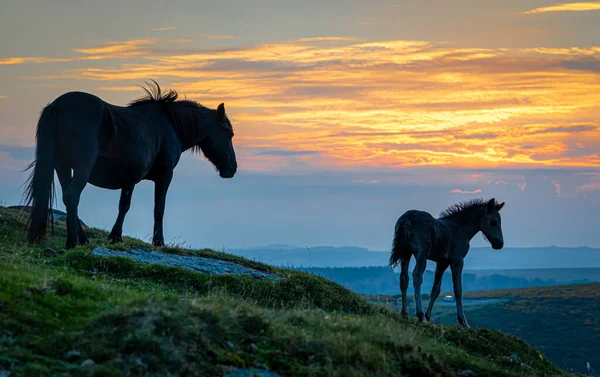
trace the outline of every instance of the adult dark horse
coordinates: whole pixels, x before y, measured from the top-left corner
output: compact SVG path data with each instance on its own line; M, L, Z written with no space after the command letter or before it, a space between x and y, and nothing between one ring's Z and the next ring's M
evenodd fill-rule
M389 263L392 267L401 264L400 285L402 296L402 305L401 316L408 317L407 302L407 292L409 281L408 271L411 256L415 255L416 265L412 273L416 305L416 309L418 320L426 322L430 320L433 306L440 293L442 278L447 268L451 268L457 311L457 318L460 326L469 327L463 311L462 294L462 273L464 261L470 247L470 241L480 230L490 243L493 249L498 250L502 248L504 244L501 226L501 217L499 212L503 207L505 203L499 203L494 199L487 201L480 199L475 199L470 201L454 205L443 211L438 219L426 212L414 210L407 211L396 222L392 250ZM423 312L421 297L422 276L426 267L427 260L436 261L436 270L428 307L426 313Z
M225 113L224 104L220 104L216 110L207 108L193 101L178 99L178 94L172 90L164 93L155 81L155 87L144 88L147 95L123 107L110 104L91 94L82 92L70 92L62 95L45 107L38 122L36 136L36 158L28 169L34 168L27 182L26 201L33 206L29 221L28 239L32 244L43 241L50 218L54 191L54 170L59 179L67 212L67 234L66 247L70 248L88 241L78 218L78 207L82 191L88 182L95 186L108 189L121 189L118 217L109 236L111 242L121 241L123 220L129 209L134 186L142 180L149 180L155 183L154 225L153 245L164 245L163 223L166 195L173 176L173 172L183 152L189 150L203 153L215 166L222 178L232 178L238 168L232 141L234 134L231 124Z

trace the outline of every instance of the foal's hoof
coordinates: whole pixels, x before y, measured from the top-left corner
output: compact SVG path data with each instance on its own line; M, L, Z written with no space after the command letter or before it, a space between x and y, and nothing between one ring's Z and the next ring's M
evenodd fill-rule
M471 326L465 321L459 321L459 326L465 328L471 328Z
M408 312L401 312L400 314L402 318L408 318Z
M154 242L153 240L153 245L159 247L163 246L165 245L163 240L155 240Z
M417 313L417 316L419 321L424 323L428 323L428 321L423 313Z

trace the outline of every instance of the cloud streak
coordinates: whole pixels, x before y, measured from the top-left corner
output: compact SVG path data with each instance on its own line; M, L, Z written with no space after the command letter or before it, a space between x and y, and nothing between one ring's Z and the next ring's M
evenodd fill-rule
M566 3L550 6L537 8L524 12L524 14L532 14L552 12L578 12L600 10L600 1L594 2L580 2Z
M479 193L483 193L481 189L477 189L470 191L458 189L451 190L452 193L459 194L463 194L474 195Z
M355 38L317 37L224 49L192 49L181 39L176 46L167 38L154 38L105 43L73 51L79 55L63 59L88 61L85 67L57 67L52 73L28 79L61 82L65 79L95 82L106 99L132 97L137 85L150 77L174 88L187 97L212 106L225 102L236 130L236 144L248 150L246 168L263 170L283 166L281 160L302 161L306 166L338 168L361 167L404 168L418 166L473 168L540 168L545 167L600 168L600 123L600 83L596 72L578 68L600 60L600 47L540 48L505 49L456 47L450 44L400 40L368 41Z

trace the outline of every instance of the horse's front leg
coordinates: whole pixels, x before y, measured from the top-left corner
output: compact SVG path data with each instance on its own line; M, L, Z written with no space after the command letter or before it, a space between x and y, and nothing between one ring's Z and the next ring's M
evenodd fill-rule
M122 188L119 203L119 210L117 219L108 237L109 241L113 243L118 242L122 242L122 228L126 214L130 208L131 201L132 195L135 185Z
M457 312L457 319L459 324L464 327L469 328L470 326L467 321L464 312L463 308L462 295L462 273L464 262L464 260L460 260L451 264L451 269L453 281L454 292L456 304Z
M437 262L434 280L430 296L430 299L427 310L425 314L426 321L430 321L433 307L436 301L439 296L441 289L442 279L445 272L448 267L448 264L443 262Z
M153 246L164 246L163 221L166 199L166 195L173 176L173 171L171 170L166 172L159 178L155 180L155 195L154 218Z

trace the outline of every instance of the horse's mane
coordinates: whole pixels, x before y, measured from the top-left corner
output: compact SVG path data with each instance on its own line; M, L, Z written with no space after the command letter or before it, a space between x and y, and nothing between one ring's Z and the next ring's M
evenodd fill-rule
M487 206L488 200L480 198L477 198L455 204L451 205L440 213L439 216L440 219L445 219L458 216L462 214L467 213L480 208Z
M136 106L148 104L150 103L155 104L169 104L177 102L177 103L188 100L179 100L179 94L175 90L171 89L167 92L163 92L159 85L155 80L151 80L154 85L147 82L145 82L148 88L140 85L143 91L147 94L137 99L130 102L127 106ZM192 100L187 102L193 102Z
M132 107L150 104L155 104L160 105L169 118L176 132L182 136L189 132L185 129L187 124L200 124L200 118L204 118L210 113L214 111L193 100L179 99L179 94L173 89L163 92L159 85L155 80L151 80L153 84L146 82L147 87L139 86L144 90L145 95L130 102L127 106ZM198 146L193 146L191 152L199 152L200 150Z

